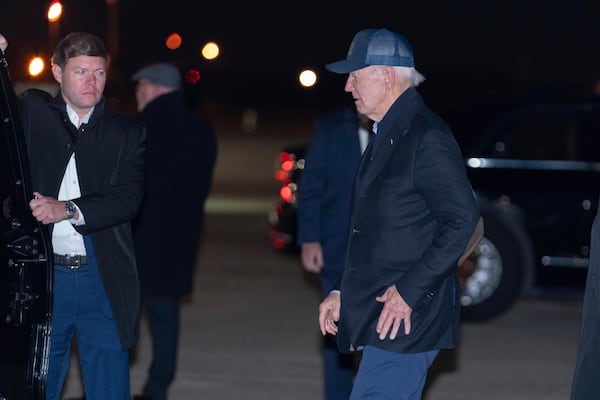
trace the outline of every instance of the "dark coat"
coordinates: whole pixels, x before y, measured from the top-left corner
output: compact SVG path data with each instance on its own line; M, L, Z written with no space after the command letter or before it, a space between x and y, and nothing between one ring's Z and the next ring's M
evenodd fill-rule
M464 251L480 217L480 212L467 177L463 159L458 146L448 126L426 106L415 88L410 88L399 97L378 125L377 133L366 150L358 169L354 192L351 231L345 268L341 283L341 318L339 323L338 344L340 351L348 352L369 345L393 352L406 353L420 352L453 347L457 344L460 308L459 291L456 273L458 260ZM376 324L383 306L375 297L382 295L390 285L395 285L399 293L412 309L410 335L403 335L403 325L396 340L380 340L376 331Z
M598 210L591 229L591 246L590 259L587 274L583 303L580 339L577 360L571 390L571 400L594 400L600 398L600 380L598 374L600 367L600 215Z
M332 286L342 273L349 231L352 190L355 174L361 155L357 115L354 107L326 114L317 120L314 133L305 157L305 164L299 184L297 209L298 215L298 243L319 242L323 249L324 266L321 272L324 282L332 282L327 287L323 287L324 293L330 292Z
M177 296L191 293L193 285L193 273L196 262L203 223L205 202L209 194L217 155L217 143L212 125L206 120L192 113L186 106L179 92L172 92L158 97L146 105L140 116L147 129L146 189L142 206L134 224L134 238L141 284L143 294Z
M113 313L123 350L133 346L138 337L139 299L139 286L130 223L141 204L143 192L143 174L145 130L142 124L106 108L103 100L96 106L88 124L82 126L81 135L70 121L66 112L66 105L60 93L52 99L46 92L33 89L22 94L23 124L31 167L33 190L57 198L66 167L71 156L75 151L81 198L73 200L84 214L86 224L74 228L81 234L90 235L96 255L100 276Z

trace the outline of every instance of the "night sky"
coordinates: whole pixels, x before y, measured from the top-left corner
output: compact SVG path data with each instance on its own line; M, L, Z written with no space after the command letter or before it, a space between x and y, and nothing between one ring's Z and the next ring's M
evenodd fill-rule
M132 73L144 63L159 60L173 61L183 68L198 68L201 73L201 81L194 89L205 97L224 102L246 104L259 103L328 105L348 97L343 91L344 77L326 72L324 64L343 58L355 33L364 28L385 27L405 35L413 44L417 69L427 77L422 89L452 97L467 91L540 91L551 92L566 91L589 92L600 77L600 2L577 0L492 0L385 2L318 2L310 0L303 2L198 2L187 0L119 0L119 44L111 71L110 86L115 91L126 89ZM24 60L34 52L50 53L51 44L45 15L48 1L30 0L3 0L0 12L0 30L9 40L9 57L13 79L28 79L22 74ZM64 13L60 23L60 35L79 30L93 32L106 39L108 30L106 0L63 0ZM304 67L315 68L320 75L317 87L309 90L299 90L296 81L297 72ZM222 57L212 62L203 61L199 54L200 46L211 39L222 45ZM183 46L176 51L167 50L163 44L167 35L175 30L183 36Z

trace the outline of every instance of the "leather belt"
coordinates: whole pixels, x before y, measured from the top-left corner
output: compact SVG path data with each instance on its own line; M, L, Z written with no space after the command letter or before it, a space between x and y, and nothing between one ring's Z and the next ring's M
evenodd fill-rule
M78 255L74 254L70 255L64 255L54 254L54 263L60 265L69 267L71 269L77 269L87 264L87 257L84 255Z

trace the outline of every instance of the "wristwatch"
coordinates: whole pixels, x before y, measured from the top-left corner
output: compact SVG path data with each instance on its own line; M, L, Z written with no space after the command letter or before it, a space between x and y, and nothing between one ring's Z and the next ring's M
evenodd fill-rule
M66 201L65 205L65 209L67 217L68 220L73 219L77 211L77 209L75 203L71 201Z

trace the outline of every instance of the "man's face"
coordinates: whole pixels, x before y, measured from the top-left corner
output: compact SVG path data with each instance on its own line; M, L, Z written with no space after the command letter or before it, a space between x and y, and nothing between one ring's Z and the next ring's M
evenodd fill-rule
M385 108L385 75L382 67L374 66L370 66L350 73L346 82L345 91L351 93L352 95L358 112L367 116L374 121L379 121L383 116L387 110Z
M70 105L77 113L81 117L86 114L101 100L106 83L107 67L105 58L94 56L78 56L68 59L64 69L57 65L52 66L52 71L55 79L60 84L61 92L66 103Z

